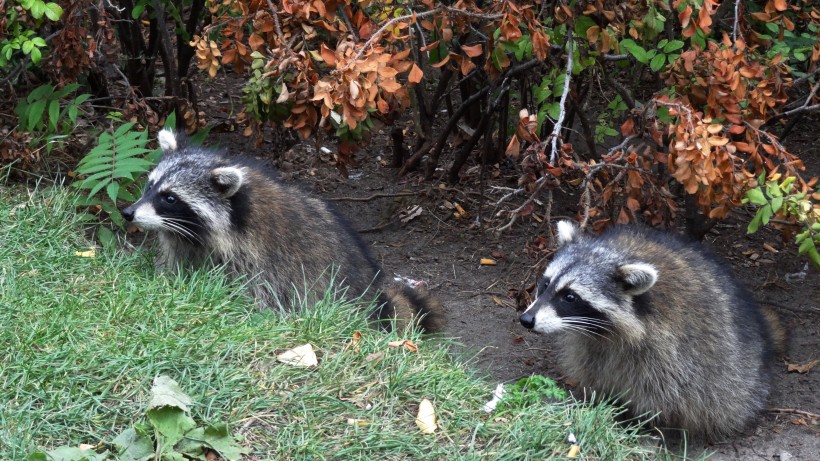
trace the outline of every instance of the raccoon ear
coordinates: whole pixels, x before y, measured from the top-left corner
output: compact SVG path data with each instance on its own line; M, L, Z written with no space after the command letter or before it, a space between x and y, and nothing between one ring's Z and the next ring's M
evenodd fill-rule
M169 129L162 129L158 134L158 141L161 148L165 153L177 150L178 144L175 135L173 131Z
M626 292L632 295L639 295L647 291L656 283L658 276L657 269L652 265L644 263L634 263L620 266L617 271L626 288Z
M234 167L222 167L211 170L211 179L215 187L223 197L228 198L234 195L240 188L243 184L244 180L244 174L241 169Z
M568 220L562 220L557 223L556 228L557 232L558 244L560 246L570 243L578 238L579 234L579 229L577 225Z

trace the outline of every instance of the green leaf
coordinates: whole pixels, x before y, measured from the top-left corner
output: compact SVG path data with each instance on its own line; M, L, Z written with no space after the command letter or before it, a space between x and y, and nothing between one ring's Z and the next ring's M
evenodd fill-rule
M194 420L178 407L172 406L162 406L153 408L145 413L158 432L166 438L166 444L172 446L181 440L186 432L196 427Z
M42 54L39 48L34 47L31 51L30 56L33 63L35 64L39 63L42 57Z
M45 3L41 0L35 0L32 4L30 11L31 15L36 19L40 19L45 12Z
M576 18L574 27L574 31L576 35L582 37L586 37L587 30L591 27L596 25L592 18L588 16L581 15Z
M113 440L112 445L118 450L118 459L121 461L147 461L153 459L155 455L153 442L151 438L133 428L127 429Z
M59 100L55 99L49 103L49 120L48 120L51 131L56 132L58 123L59 122L60 104Z
M799 254L803 254L811 250L812 248L816 252L816 248L814 240L813 240L810 235L809 238L805 238L800 245L798 251Z
M664 53L668 54L672 52L682 48L684 46L684 42L679 40L670 40L666 45L662 47Z
M138 2L134 7L132 10L132 19L137 20L142 14L145 9L146 4L142 2Z
M771 207L774 213L778 212L781 208L785 199L781 196L777 196L772 198Z
M34 47L34 43L31 41L24 41L22 45L22 50L24 54L30 54L31 51Z
M104 248L112 248L116 242L116 238L114 233L108 228L104 226L100 226L97 231L97 237L100 242Z
M750 202L759 205L764 205L768 203L761 189L759 188L755 188L747 190L746 195Z
M63 9L56 3L52 2L45 4L45 14L48 19L52 21L58 21L61 17L63 13Z
M643 64L647 64L649 62L649 58L646 51L632 39L625 39L620 42L620 46L626 50L640 62Z
M186 434L186 438L178 445L177 449L184 454L194 457L201 456L203 448L207 447L216 451L225 459L231 461L243 459L243 455L250 453L248 449L240 446L235 438L230 433L227 425L223 424L216 424L203 428L197 428Z
M819 255L815 245L813 245L807 250L810 260L816 265L814 266L820 267L820 253Z
M761 216L761 221L763 225L767 225L768 224L771 217L772 217L773 213L771 205L767 204L761 208L759 212Z
M652 59L650 63L650 68L653 72L657 72L661 70L666 62L666 55L660 53L656 55Z
M113 181L106 187L106 191L108 195L112 202L116 202L120 186L119 182Z
M29 461L37 461L45 459L49 461L102 461L109 459L107 451L102 454L98 454L94 451L90 449L81 449L77 447L71 447L65 446L43 453L34 453L29 457Z
M31 42L38 47L44 47L47 45L45 41L42 37L33 37L32 39L31 37Z
M41 123L47 100L42 99L33 103L30 107L28 115L27 126L27 131L34 131Z
M760 208L752 220L748 225L747 230L747 234L752 234L758 231L761 223L761 218L762 214Z
M105 178L96 183L91 189L88 194L92 196L95 195L112 181L112 178L106 176ZM87 180L83 182L92 182L87 179ZM107 176L108 174L106 171L105 174Z
M120 126L113 134L113 138L119 138L121 137L132 128L135 124L135 122L129 122Z

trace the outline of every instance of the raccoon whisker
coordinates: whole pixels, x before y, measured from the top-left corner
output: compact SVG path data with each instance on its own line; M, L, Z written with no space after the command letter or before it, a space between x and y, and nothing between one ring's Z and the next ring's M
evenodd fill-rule
M197 243L204 246L204 241L196 234L190 230L181 225L181 223L175 221L187 222L187 221L171 218L167 218L163 220L162 227L167 230L177 234L192 242L193 243Z

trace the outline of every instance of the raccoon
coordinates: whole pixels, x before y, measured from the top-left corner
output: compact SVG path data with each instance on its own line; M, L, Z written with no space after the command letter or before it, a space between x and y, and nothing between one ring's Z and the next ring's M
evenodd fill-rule
M157 137L164 156L150 173L143 196L134 204L122 210L123 218L135 225L158 233L157 268L175 272L211 265L225 266L229 272L246 278L251 295L263 306L294 306L299 289L311 282L310 292L323 293L331 287L344 287L347 298L354 299L380 288L383 277L379 266L366 245L348 222L330 205L278 180L272 170L256 160L187 144L186 139L169 130L162 130ZM394 317L397 313L420 316L422 328L429 331L438 329L440 304L425 292L414 292L409 288L394 288L387 294L380 294L380 307L371 316L378 321Z
M694 435L713 437L725 436L743 430L766 405L771 377L771 360L776 349L772 335L781 333L775 317L768 316L724 265L699 244L646 228L629 226L616 227L598 237L585 236L571 221L561 221L557 227L559 248L538 283L536 299L519 318L523 326L541 333L555 333L559 343L559 364L567 376L582 386L622 400L635 416L658 416L652 423L659 427L683 429Z

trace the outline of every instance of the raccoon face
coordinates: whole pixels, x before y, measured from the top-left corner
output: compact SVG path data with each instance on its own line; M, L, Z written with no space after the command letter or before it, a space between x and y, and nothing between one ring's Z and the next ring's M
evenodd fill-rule
M613 249L602 247L598 239L582 237L576 228L567 222L561 222L558 233L560 248L537 285L536 299L519 318L523 326L541 333L550 333L558 331L575 331L596 336L607 337L609 333L618 332L620 336L639 337L645 332L641 317L646 314L649 304L650 289L655 284L658 274L656 268L644 262L626 260Z
M245 180L242 168L218 165L217 157L206 151L186 148L178 149L176 140L171 132L163 129L158 137L164 152L163 158L150 174L142 197L134 204L122 210L122 214L125 219L145 229L173 234L193 244L205 245L206 239L212 232L231 228L231 200L236 198Z

